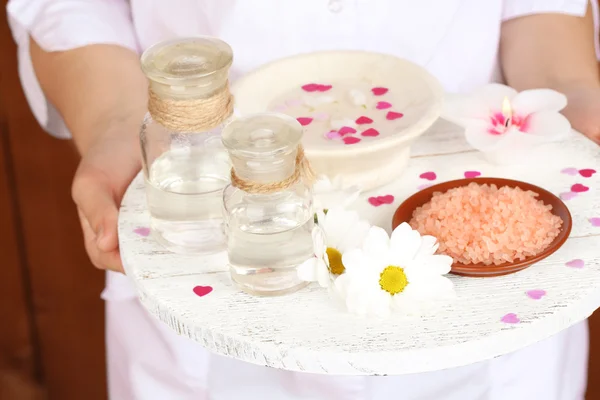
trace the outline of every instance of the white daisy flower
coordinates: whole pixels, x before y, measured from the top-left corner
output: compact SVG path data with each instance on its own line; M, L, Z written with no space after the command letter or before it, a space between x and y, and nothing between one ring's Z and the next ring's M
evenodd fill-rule
M338 175L331 181L327 176L319 176L313 187L313 204L315 210L328 210L337 207L345 208L352 204L357 199L361 192L360 188L357 186L344 187L342 177Z
M408 314L417 314L437 302L455 297L452 281L443 276L449 272L453 259L445 255L434 255L438 247L436 238L429 236L422 236L405 222L395 229L390 238L383 228L371 227L364 241L362 248L343 253L342 261L346 272L334 281L333 293L341 300L349 312L363 316L370 315L385 317L389 315L392 309L397 309Z
M301 264L298 268L298 275L303 281L317 282L323 287L329 287L332 277L342 274L345 268L341 258L344 253L361 247L370 227L368 222L361 219L356 211L350 211L340 208L331 208L326 212L318 211L318 223L313 230L314 257Z

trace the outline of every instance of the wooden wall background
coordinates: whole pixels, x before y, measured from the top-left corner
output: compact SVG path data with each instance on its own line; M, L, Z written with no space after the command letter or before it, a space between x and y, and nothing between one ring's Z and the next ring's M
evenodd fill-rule
M99 297L104 283L104 275L92 267L85 254L76 213L70 197L70 183L78 162L78 156L69 142L50 138L38 125L30 111L21 89L17 71L16 49L6 22L4 0L0 22L0 254L2 264L0 275L0 400L106 400L105 375L103 304ZM588 400L600 399L600 374L600 312L591 317L591 349Z
M70 183L78 162L78 155L69 142L54 139L42 131L33 117L22 92L17 72L16 50L6 21L5 8L6 0L3 0L0 21L0 254L2 261L0 280L0 400L54 399L59 400L95 400L106 399L105 379L103 304L99 296L104 284L104 274L92 267L84 251L78 220L70 195Z

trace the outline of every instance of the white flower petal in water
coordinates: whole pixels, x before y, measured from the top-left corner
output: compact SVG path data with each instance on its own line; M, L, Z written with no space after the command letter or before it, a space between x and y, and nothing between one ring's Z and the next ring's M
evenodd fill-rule
M333 103L336 99L332 96L328 95L324 95L320 96L305 96L303 99L304 104L308 106L313 108L317 108L322 105L324 104L328 104Z
M526 90L519 93L511 100L511 106L514 114L518 114L525 116L542 111L558 112L565 108L567 104L567 97L559 92L549 89L533 89L531 90Z
M331 120L330 123L330 128L334 130L338 130L345 126L353 128L356 128L357 124L356 124L355 120L349 119L345 118L347 119L341 119Z
M531 135L540 138L543 142L552 141L556 141L566 139L569 135L571 131L571 126L567 118L558 112L546 111L542 111L529 115L527 130L523 135Z
M353 89L348 92L348 96L352 104L353 104L357 106L365 105L366 103L366 97L364 93L359 90L355 89Z

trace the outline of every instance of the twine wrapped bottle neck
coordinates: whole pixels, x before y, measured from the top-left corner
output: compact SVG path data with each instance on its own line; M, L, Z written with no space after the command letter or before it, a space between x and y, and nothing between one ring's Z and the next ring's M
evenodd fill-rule
M270 194L285 190L291 187L302 180L311 187L315 180L315 175L309 161L306 157L302 145L298 145L295 161L295 168L293 173L287 178L280 181L268 183L261 183L243 179L237 175L234 168L231 169L231 182L233 186L247 193L254 194Z
M201 98L181 99L159 95L150 87L149 91L148 110L154 121L171 130L177 132L202 132L211 130L220 125L232 115L233 111L233 97L230 92L228 84L225 84L222 88L213 93L210 97Z

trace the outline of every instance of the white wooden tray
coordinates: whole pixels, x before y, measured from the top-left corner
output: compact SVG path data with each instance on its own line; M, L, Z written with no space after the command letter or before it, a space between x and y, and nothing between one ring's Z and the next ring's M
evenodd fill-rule
M411 319L366 320L337 312L329 302L326 291L316 287L310 287L291 296L272 298L252 297L239 291L231 284L226 268L226 257L224 253L208 257L189 257L170 254L148 237L148 222L142 176L138 176L125 194L119 221L121 254L127 274L132 280L145 307L154 315L178 333L194 340L216 353L256 364L289 370L328 374L355 375L393 375L432 371L474 363L514 351L553 335L584 319L600 306L600 152L598 147L576 132L568 142L545 145L544 158L526 167L493 167L467 146L459 129L441 120L413 146L409 168L398 182L365 195L355 207L374 223L389 229L392 215L397 205L423 185L464 177L465 172L516 179L539 185L557 194L569 192L572 185L581 184L590 189L566 201L573 216L574 224L570 239L558 252L542 262L516 274L494 278L453 278L459 298L445 313L436 316ZM367 198L390 194L395 198L393 204L371 205ZM590 177L580 176L577 169L595 169L599 172Z

